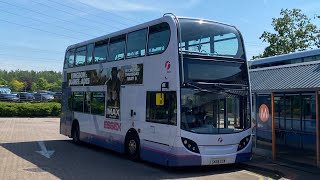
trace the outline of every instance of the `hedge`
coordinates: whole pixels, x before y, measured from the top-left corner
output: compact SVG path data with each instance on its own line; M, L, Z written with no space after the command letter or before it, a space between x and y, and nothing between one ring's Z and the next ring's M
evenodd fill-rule
M41 117L56 116L54 117L60 116L61 110L61 104L56 102L36 103L35 103L26 102L22 103L4 102L0 102L0 117Z

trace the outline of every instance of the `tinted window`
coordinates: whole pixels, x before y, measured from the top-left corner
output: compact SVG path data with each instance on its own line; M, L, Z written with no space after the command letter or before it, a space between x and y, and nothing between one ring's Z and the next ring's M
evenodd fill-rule
M104 41L100 41L95 43L94 52L94 63L98 63L105 62L107 58L107 52L108 40L102 40Z
M72 108L73 106L73 111L82 112L83 112L84 97L83 93L84 94L83 92L74 92L73 95L73 101L72 101L73 103Z
M111 38L110 42L109 51L109 61L114 61L124 59L125 51L125 44L126 38L125 40L125 35L122 35L117 37Z
M129 33L128 35L127 48L127 58L137 57L144 56L145 56L145 50L147 34L147 29L143 29L141 30Z
M156 54L164 52L167 47L169 43L170 37L170 29L169 24L165 23L162 23L157 25L149 27L148 48L148 53L149 55Z
M156 103L156 93L160 93L158 92L147 92L147 105L146 118L148 122L152 122L159 123L167 124L176 125L176 106L177 108L176 101L176 93L174 92L163 92L164 94L164 105L162 106L157 106Z
M86 60L88 65L91 64L92 64L93 58L93 44L89 44L88 46L87 44L87 53Z
M184 61L184 65L185 81L188 82L212 82L221 83L242 84L248 84L248 77L246 65L245 63L222 62L214 61L196 60L185 58Z
M76 49L76 53L75 66L80 66L85 65L86 55L86 47L81 47Z
M91 92L85 92L84 101L84 112L87 113L91 113Z
M99 115L104 116L105 108L105 93L103 92L91 92L92 96L91 101L91 112L92 114L96 114Z
M68 68L73 67L74 63L74 49L70 49L66 54L65 61L65 68Z

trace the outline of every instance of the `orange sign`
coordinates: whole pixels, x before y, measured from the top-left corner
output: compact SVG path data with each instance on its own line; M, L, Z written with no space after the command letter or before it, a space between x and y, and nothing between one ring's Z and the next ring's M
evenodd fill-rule
M259 109L259 116L261 120L261 121L266 122L269 118L269 110L267 105L263 104L262 104Z

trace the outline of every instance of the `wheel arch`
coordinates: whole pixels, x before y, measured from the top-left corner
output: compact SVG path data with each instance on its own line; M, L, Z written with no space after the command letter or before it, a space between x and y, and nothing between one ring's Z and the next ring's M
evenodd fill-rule
M130 128L127 132L125 136L125 144L126 142L128 138L128 137L132 136L136 136L139 140L140 142L140 138L138 132L137 133L136 129L132 128Z

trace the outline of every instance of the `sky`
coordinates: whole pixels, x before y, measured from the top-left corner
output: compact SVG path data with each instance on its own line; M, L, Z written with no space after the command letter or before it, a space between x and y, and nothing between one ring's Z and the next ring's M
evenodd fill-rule
M254 55L262 53L264 49L268 44L262 42L259 38L264 31L274 32L271 24L272 18L279 17L280 10L283 8L300 8L312 21L316 25L320 26L320 19L314 19L314 15L320 15L320 0L225 0L221 1L215 0L66 0L62 1L58 0L0 0L0 69L11 70L19 69L24 70L33 70L40 71L45 70L62 71L64 52L67 46L97 37L145 22L161 17L165 13L170 12L179 16L183 16L209 19L234 25L239 29L243 36L248 60Z

